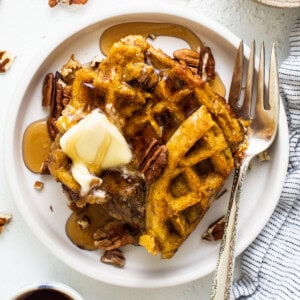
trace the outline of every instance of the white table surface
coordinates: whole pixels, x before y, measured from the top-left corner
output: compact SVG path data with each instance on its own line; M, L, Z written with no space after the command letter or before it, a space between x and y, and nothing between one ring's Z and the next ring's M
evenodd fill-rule
M74 287L86 300L101 299L175 299L208 299L209 291L212 279L212 274L190 283L174 287L155 289L136 289L119 287L101 283L87 277L68 267L57 258L36 238L28 227L15 205L11 193L8 189L3 168L3 154L1 151L0 168L0 211L7 211L13 213L13 219L0 237L0 300L8 299L9 295L25 285L42 281L59 281ZM51 9L48 5L48 0L0 0L0 50L9 50L16 55L16 59L10 70L4 74L0 74L0 130L1 138L0 151L5 147L3 137L6 127L10 125L6 116L13 93L22 77L23 72L27 70L34 59L33 55L37 49L49 43L54 43L56 32L70 30L84 26L88 18L101 19L102 11L111 10L116 6L121 12L127 1L134 4L136 0L111 0L107 1L91 0L83 7L60 5ZM292 24L300 13L300 9L282 9L270 8L260 5L249 0L159 0L164 5L175 5L189 8L198 13L209 17L222 24L241 38L249 45L253 38L258 42L265 41L266 45L277 43L278 58L279 64L288 54L288 36ZM135 3L148 3L147 0L140 0ZM235 272L239 275L239 263ZM151 4L155 0L149 0Z

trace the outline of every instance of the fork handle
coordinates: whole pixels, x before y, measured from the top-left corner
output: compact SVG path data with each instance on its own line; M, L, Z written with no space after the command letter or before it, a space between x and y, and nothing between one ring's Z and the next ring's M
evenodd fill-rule
M228 300L230 299L232 283L234 263L236 237L238 217L240 193L243 185L246 172L250 163L250 159L247 157L242 160L242 161L240 166L235 168L232 188L227 212L226 216L226 220L223 237L221 243L218 260L213 283L211 291L210 300Z

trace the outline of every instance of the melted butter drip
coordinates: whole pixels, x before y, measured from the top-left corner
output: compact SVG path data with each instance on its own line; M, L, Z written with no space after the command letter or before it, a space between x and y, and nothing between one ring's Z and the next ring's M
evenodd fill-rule
M31 171L35 173L40 173L41 168L43 163L48 157L50 149L51 143L52 142L48 134L47 123L44 119L39 121L36 121L30 124L26 129L23 136L22 147L23 160L27 168Z
M165 23L139 22L133 22L131 23L124 23L113 26L109 28L104 31L100 38L100 49L103 54L107 55L111 47L114 43L118 41L122 38L128 35L141 35L146 38L156 36L170 36L174 37L179 38L186 41L193 50L197 50L199 46L203 47L203 44L199 37L186 27L177 24Z

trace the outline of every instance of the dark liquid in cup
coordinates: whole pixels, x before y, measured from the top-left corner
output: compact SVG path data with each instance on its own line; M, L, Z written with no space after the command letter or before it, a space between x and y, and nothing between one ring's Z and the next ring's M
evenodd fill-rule
M15 299L18 300L72 300L74 299L70 297L61 292L50 289L41 289L39 290L28 292L25 294Z

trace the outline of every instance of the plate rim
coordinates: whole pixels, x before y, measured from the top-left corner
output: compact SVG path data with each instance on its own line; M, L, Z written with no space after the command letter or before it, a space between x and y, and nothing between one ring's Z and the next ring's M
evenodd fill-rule
M262 4L266 6L272 7L283 8L291 8L298 7L300 6L300 2L297 0L282 1L274 0L253 0L256 2L260 4Z
M13 94L12 100L8 110L7 119L14 123L4 134L4 141L7 146L3 152L4 158L4 170L7 175L7 179L10 191L16 205L22 216L28 225L32 225L35 221L30 219L30 213L26 205L22 203L19 199L21 195L18 190L16 191L14 184L14 179L16 175L15 168L11 167L10 160L14 147L15 126L19 108L19 106L22 102L23 97L27 90L28 86L28 82L31 82L42 63L47 59L48 55L67 39L82 30L111 18L131 14L143 13L144 14L155 14L177 16L197 23L201 26L213 31L224 37L226 36L226 40L236 48L237 48L240 39L227 29L221 25L200 15L198 15L189 9L156 4L155 6L147 7L144 5L137 6L137 5L132 6L128 5L125 10L120 11L112 10L107 10L96 16L88 21L84 20L77 26L61 34L55 41L54 45L49 44L46 48L41 49L37 60L35 56L34 67L31 60L29 61L32 72L25 72L22 77L22 83ZM203 275L193 272L193 276L182 276L172 281L164 280L160 282L146 279L146 282L127 281L117 282L105 278L99 279L86 272L75 267L68 255L60 256L55 245L50 241L46 241L43 233L39 230L38 226L29 226L39 240L57 257L64 263L71 267L82 274L97 280L107 283L119 286L141 288L156 288L172 286L185 283L202 277L213 271L210 266L210 271ZM281 118L283 118L280 129L288 133L286 116L284 112L284 108L281 101ZM240 254L257 236L267 222L267 219L264 225L262 224L260 230L251 240L251 241L237 247L237 254ZM280 162L285 170L287 169L288 161L288 155L285 155ZM277 192L279 198L286 173L280 176L280 191ZM277 205L277 201L270 210L268 220ZM288 154L288 148L285 152Z

